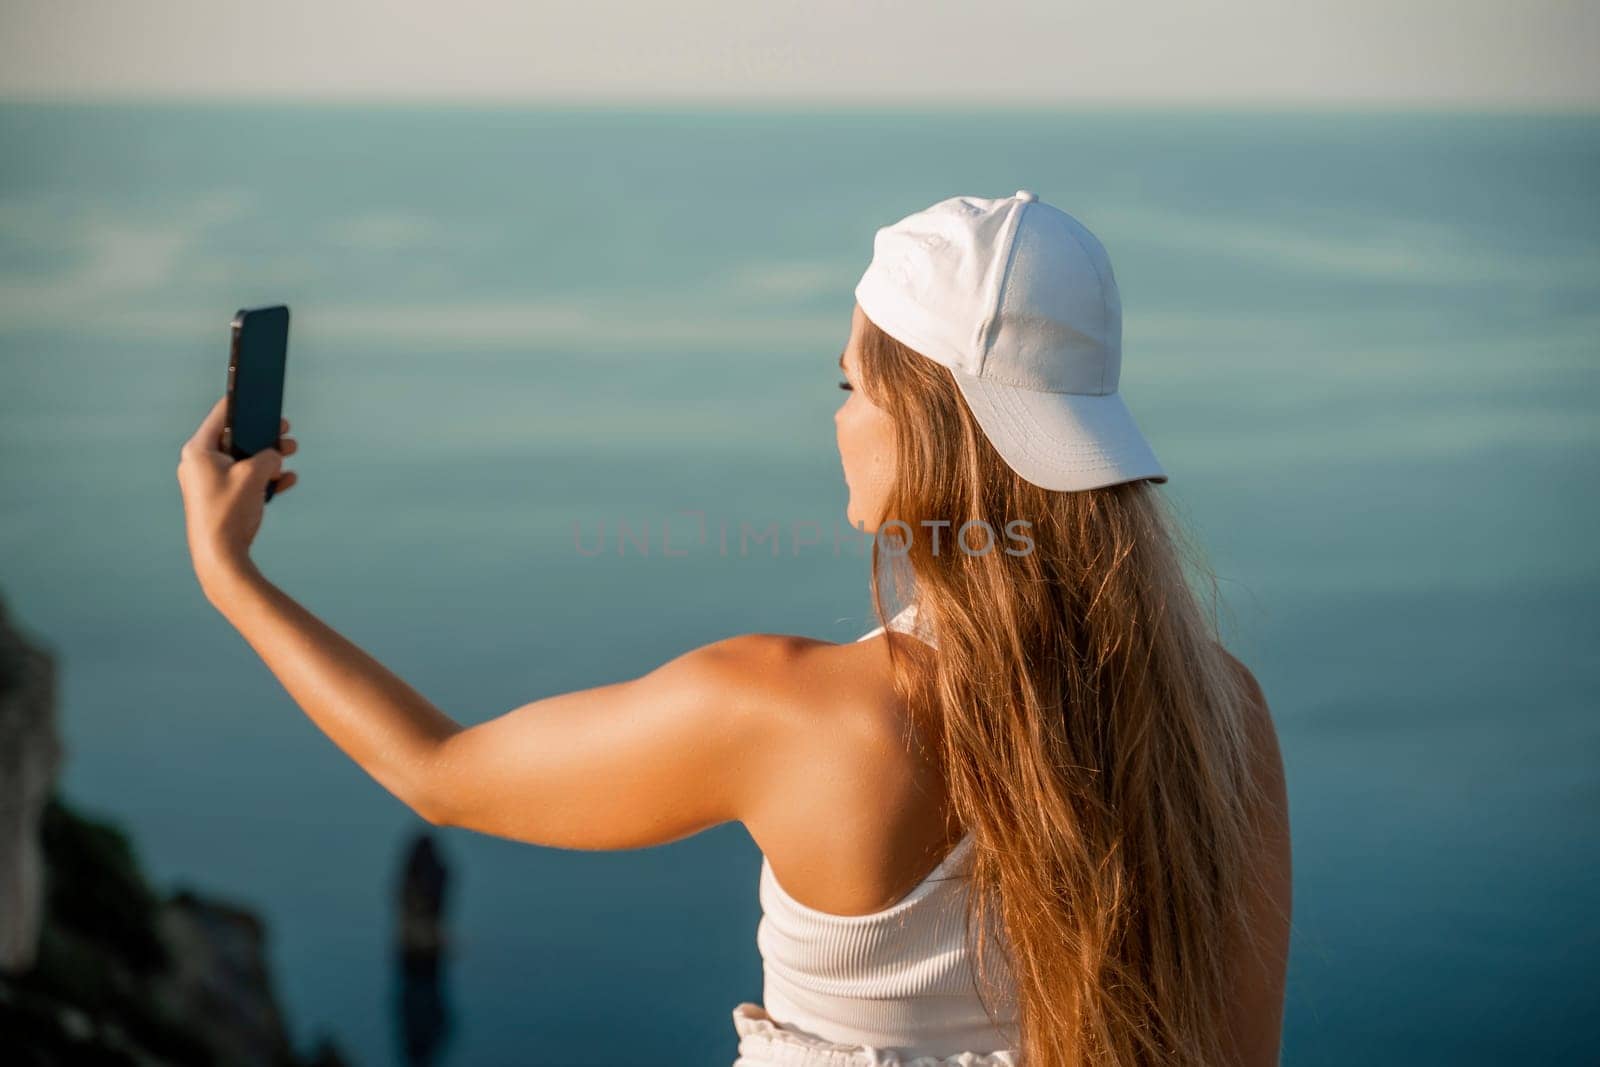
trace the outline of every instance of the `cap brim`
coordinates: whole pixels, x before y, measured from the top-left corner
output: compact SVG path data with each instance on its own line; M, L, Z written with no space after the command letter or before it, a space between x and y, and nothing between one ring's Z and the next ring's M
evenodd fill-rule
M1026 480L1045 489L1067 491L1089 489L1146 479L1163 484L1168 478L1119 393L1100 395L1040 392L997 383L951 369L952 374L977 421L1000 456Z

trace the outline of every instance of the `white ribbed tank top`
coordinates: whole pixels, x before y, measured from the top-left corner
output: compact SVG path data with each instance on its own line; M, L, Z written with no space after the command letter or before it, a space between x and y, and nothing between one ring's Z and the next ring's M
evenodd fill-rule
M814 910L791 897L778 882L763 856L758 893L763 914L756 935L764 972L763 1008L777 1023L829 1041L895 1050L906 1056L954 1056L964 1052L987 1053L1014 1046L1016 1028L1014 997L996 1007L1005 1033L996 1028L979 1000L967 949L965 920L967 860L973 843L970 833L962 838L932 872L896 904L869 915L838 915ZM891 627L929 637L916 623L913 607L892 618ZM858 640L865 640L883 632L880 626Z

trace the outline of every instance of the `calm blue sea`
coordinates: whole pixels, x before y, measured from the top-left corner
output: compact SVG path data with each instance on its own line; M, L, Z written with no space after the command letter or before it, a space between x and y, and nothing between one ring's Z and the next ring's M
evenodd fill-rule
M0 585L13 613L59 653L69 796L128 825L157 880L238 896L269 918L273 963L299 1042L330 1032L364 1065L398 1062L389 893L402 843L420 823L319 735L203 599L188 569L174 471L179 444L223 387L227 321L239 306L284 301L294 309L287 406L302 446L300 487L271 505L257 555L268 575L463 721L479 721L543 695L632 677L701 642L752 629L847 640L869 628L865 561L830 540L845 503L832 436L837 358L874 229L945 196L1031 190L1083 218L1111 250L1125 306L1124 392L1172 476L1168 486L1219 579L1233 647L1260 677L1279 721L1292 798L1297 874L1285 1061L1294 1064L1487 1064L1589 1060L1600 990L1600 658L1596 642L1600 360L1600 118L1461 115L655 112L285 107L6 107L0 120ZM738 826L669 846L615 855L548 850L448 832L458 949L450 973L450 1065L618 1062L643 1046L662 1064L730 1062L734 1003L760 999L756 849ZM818 523L822 546L738 549L718 550L717 525ZM651 529L651 552L616 551L618 522ZM661 556L662 522L683 556Z

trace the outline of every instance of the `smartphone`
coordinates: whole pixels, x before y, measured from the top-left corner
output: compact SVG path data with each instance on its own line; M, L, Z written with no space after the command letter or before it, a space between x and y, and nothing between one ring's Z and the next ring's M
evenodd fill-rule
M246 458L264 449L278 446L286 365L289 310L284 304L240 309L233 318L226 395L226 420L221 444L223 449L236 459ZM267 486L266 500L273 498L275 480Z

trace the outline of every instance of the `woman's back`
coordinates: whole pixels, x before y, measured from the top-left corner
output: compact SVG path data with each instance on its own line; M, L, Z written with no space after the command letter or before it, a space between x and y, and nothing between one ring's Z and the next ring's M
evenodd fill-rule
M762 791L768 799L743 819L779 883L807 906L829 914L860 915L878 911L903 898L959 841L964 831L951 820L939 760L893 686L887 641L881 627L845 645L797 639L763 677L761 691L750 696L770 706L782 706L785 721L774 731L787 750ZM899 641L914 630L915 611L908 608L890 622Z
M1008 996L991 1011L980 997L968 951L966 885L973 839L964 834L907 890L886 907L844 913L807 905L789 892L764 854L758 890L763 914L756 934L764 971L763 1005L741 1004L735 1011L736 1026L753 1041L794 1041L763 1023L770 1022L829 1043L892 1049L906 1056L943 1057L1004 1050L1014 1043L1015 1004ZM937 777L918 746L909 743L898 752L867 746L865 750L847 748L846 761L877 760L892 803L836 819L831 825L848 841L852 826L863 832L849 851L870 852L885 830L909 821L918 827L917 837L945 824L942 795L923 795L921 805L905 806L902 783ZM830 895L847 897L878 885L900 883L905 867L900 848L885 848L876 861L855 869L839 851L805 864L817 881L831 875L847 889ZM916 632L914 608L905 610L890 622L896 631ZM860 644L882 633L881 627L863 636ZM1010 1063L1008 1055L978 1062Z

